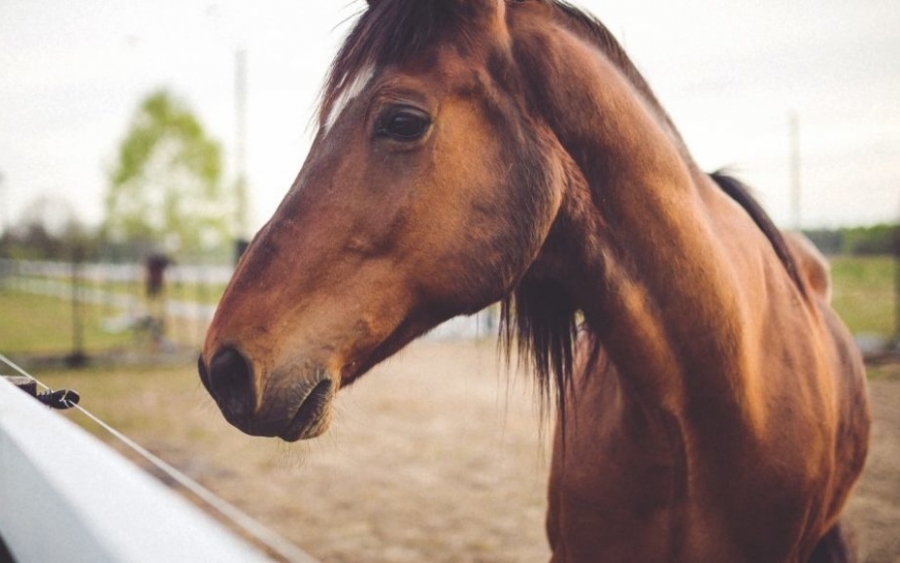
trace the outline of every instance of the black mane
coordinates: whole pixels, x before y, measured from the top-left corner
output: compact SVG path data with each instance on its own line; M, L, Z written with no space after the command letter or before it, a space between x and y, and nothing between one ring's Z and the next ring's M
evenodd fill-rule
M784 266L787 272L801 293L806 294L806 285L799 274L799 270L793 255L790 251L782 234L760 204L752 196L747 186L740 181L720 170L710 174L710 176L720 188L739 204L750 216L754 222L769 240L778 257Z
M435 0L381 0L371 3L352 29L332 64L323 92L319 117L322 124L341 93L364 68L399 63L420 56L442 40L451 39L462 49L473 41L470 31L480 15L476 4ZM501 300L501 342L508 355L516 342L523 357L530 358L544 397L548 399L551 386L555 389L557 402L561 410L565 405L565 391L571 380L579 312L573 300L554 282L532 279L526 275L511 294ZM552 6L558 22L594 45L628 78L635 90L654 111L677 143L684 158L693 165L689 152L677 129L643 77L613 35L600 21L563 0L542 0ZM806 290L795 262L779 230L741 182L721 172L709 175L720 188L743 207L769 240L794 283L805 294ZM593 338L595 361L600 355L599 342Z
M467 24L479 16L477 11L464 3L435 0L381 0L377 2L370 2L369 8L362 13L333 61L323 91L319 115L322 123L341 93L365 67L399 63L427 52L441 37L452 36L456 42L468 40Z

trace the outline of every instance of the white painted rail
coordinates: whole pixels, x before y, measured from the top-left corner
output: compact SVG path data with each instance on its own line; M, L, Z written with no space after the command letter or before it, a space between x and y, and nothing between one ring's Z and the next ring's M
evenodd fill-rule
M265 556L232 534L191 504L133 465L104 444L62 416L49 410L0 376L0 536L18 563L86 562L239 562L268 561Z

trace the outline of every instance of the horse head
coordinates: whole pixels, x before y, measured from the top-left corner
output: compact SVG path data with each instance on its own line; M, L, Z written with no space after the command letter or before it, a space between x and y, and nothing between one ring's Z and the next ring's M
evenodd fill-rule
M533 267L558 219L573 173L571 163L546 124L530 115L513 52L507 20L513 6L499 0L382 0L371 2L337 56L323 94L318 129L305 163L279 208L247 248L216 311L198 364L202 380L231 424L253 435L277 436L289 441L317 436L328 427L334 394L415 338L452 316L474 313L511 293Z

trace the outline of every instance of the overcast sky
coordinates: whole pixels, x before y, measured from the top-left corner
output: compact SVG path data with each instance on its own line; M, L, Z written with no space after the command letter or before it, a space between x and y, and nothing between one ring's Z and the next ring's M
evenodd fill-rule
M345 0L128 0L1 0L0 15L0 222L15 221L30 202L43 195L66 200L83 223L100 222L107 175L137 104L151 90L165 86L186 102L225 149L230 178L233 174L235 135L234 52L246 48L248 68L247 163L254 228L268 218L293 180L308 150L318 92L329 62L362 3ZM729 165L751 184L778 224L790 222L788 115L793 110L799 114L803 193L802 223L804 227L868 224L900 216L900 0L681 0L586 0L575 3L597 15L619 37L666 107L702 166L710 170Z

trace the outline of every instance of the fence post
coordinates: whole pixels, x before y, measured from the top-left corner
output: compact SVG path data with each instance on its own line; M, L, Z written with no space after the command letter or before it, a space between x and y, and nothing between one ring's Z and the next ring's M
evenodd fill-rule
M71 280L72 320L72 351L65 359L66 365L71 368L83 367L88 361L84 346L83 319L83 307L81 289L81 270L83 259L83 249L77 245L72 249Z

